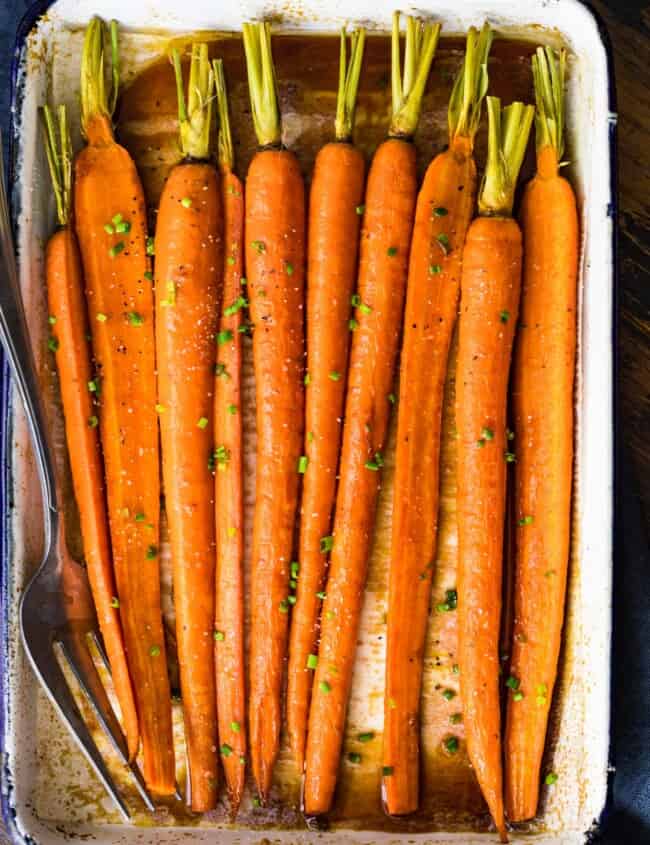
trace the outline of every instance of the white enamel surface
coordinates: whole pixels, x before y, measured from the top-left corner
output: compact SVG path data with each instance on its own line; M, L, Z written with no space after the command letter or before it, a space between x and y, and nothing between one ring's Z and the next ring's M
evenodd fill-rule
M609 738L609 701L612 534L612 313L613 282L609 142L607 58L592 16L575 0L533 0L514 4L512 0L466 0L451 5L418 5L419 14L430 10L448 32L459 32L488 18L497 29L543 41L564 38L574 54L568 102L571 173L582 207L583 244L577 404L578 410L574 547L567 628L558 737L551 759L560 779L546 801L543 817L548 833L512 838L512 842L579 843L604 804ZM44 355L45 302L42 281L42 248L53 221L53 209L38 132L37 109L48 94L58 101L67 101L75 114L81 25L93 14L116 18L131 32L125 35L125 74L160 50L160 41L137 30L238 29L243 20L280 11L287 29L333 30L343 22L364 21L386 28L394 5L386 0L291 0L286 5L254 2L222 3L205 0L137 0L58 0L31 39L22 70L27 79L19 120L19 166L15 195L21 209L18 231L21 283L38 356ZM93 824L96 806L89 806L83 819L70 820L59 789L72 778L85 783L90 776L83 760L70 754L70 742L44 705L18 644L17 599L40 550L40 498L21 412L14 417L14 491L10 650L11 672L9 742L5 750L11 773L11 802L16 809L15 834L45 843L64 842L59 825L71 833L90 833L97 841L109 843L172 843L180 840L259 843L265 836L286 843L314 841L314 833L196 829L133 828ZM323 843L398 842L393 834L339 832L317 835ZM405 835L403 841L465 843L496 841L493 834ZM49 796L46 823L32 809L33 788L40 775L39 794ZM33 741L37 734L50 737L44 749ZM373 726L380 730L381 714L372 712ZM47 761L39 760L37 752L52 755ZM65 764L58 765L59 754L65 754Z

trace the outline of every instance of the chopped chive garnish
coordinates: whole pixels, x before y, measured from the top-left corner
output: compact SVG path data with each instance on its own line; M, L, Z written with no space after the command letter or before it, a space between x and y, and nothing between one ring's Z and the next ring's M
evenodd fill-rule
M459 742L458 738L454 736L451 736L443 741L443 744L448 753L454 754L458 751L459 747Z
M513 694L513 701L517 702L523 700L524 696L523 692L519 691L518 691Z
M450 251L450 244L448 236L444 233L440 233L436 238L436 240L445 255L448 255Z
M515 436L514 432L508 428L506 428L506 436L507 440L513 440Z
M557 774L553 772L551 772L546 775L545 780L545 784L551 786L549 785L554 785L558 780L559 778Z
M292 563L291 561L290 568L291 576L294 580L298 578L299 570L299 564L297 561L293 561Z
M358 294L353 294L351 297L351 304L353 307L357 307L361 305L362 301L360 295Z
M131 223L128 221L121 221L120 223L116 224L115 229L116 233L121 234L125 234L130 232L131 228Z
M359 327L359 323L358 322L355 318L351 318L348 323L348 326L350 331L354 331Z
M299 457L298 466L298 474L305 474L309 461L308 457L304 455Z
M114 595L111 599L111 607L115 608L119 608L120 604L119 599L115 596Z
M507 687L513 690L518 690L520 685L520 681L517 677L513 676L509 676L505 683Z
M309 385L311 381L311 377L309 373L308 372L304 375L303 382L305 386Z
M134 518L136 523L145 522L146 520L146 516L144 513L140 512L136 513Z
M455 713L450 716L450 723L453 724L458 724L462 722L463 716L462 718L462 713Z
M440 207L435 207L433 210L433 215L436 217L442 217L447 216L448 212L447 208L438 206Z
M88 418L88 425L90 428L94 428L98 426L99 421L97 416L94 415Z
M208 460L208 465L210 472L214 471L215 467L223 470L230 459L230 451L223 445L219 445L211 454Z
M56 316L52 315L51 314L48 318L48 322L51 326L52 325L56 324L57 320Z
M364 214L365 210L365 204L360 204L355 207L356 214L360 216Z
M181 204L184 208L190 208L192 205L192 199L188 197L184 197L180 200Z
M387 398L390 403L394 405L396 402L396 395L393 393L389 393Z
M236 733L238 733L241 731L241 727L240 723L236 721L232 721L230 726L232 731Z
M326 693L326 694L331 692L331 685L326 681L321 681L319 684L319 688L321 692Z
M333 381L339 381L341 376L341 374L337 371L331 371L328 375L329 378Z
M107 234L112 235L114 234L115 230L113 226L109 223L105 224L104 225L104 230Z
M155 255L155 241L153 237L149 236L146 239L146 253L149 257Z
M395 700L393 698L389 698L388 703L390 709L396 709L397 705Z
M157 555L158 551L157 547L153 544L148 546L145 556L147 560L155 559Z
M285 268L287 275L291 276L293 274L294 270L293 264L289 262L285 262Z
M150 271L145 271L143 275L146 280L149 281L153 281L153 273Z
M98 384L96 380L92 380L87 383L87 385L89 392L99 393L98 386Z
M56 337L52 336L48 340L47 346L50 351L55 352L59 349L59 341Z
M216 337L217 344L220 346L232 340L234 336L232 330L223 330L218 333Z
M101 313L97 313L96 318L97 321L102 322L106 322L108 318L106 314L99 312Z
M499 315L500 321L504 324L508 322L510 315L509 311L507 310L502 310Z
M208 423L208 418L204 417L201 417L198 421L196 426L203 430L207 427Z
M221 642L225 640L225 635L222 631L218 630L214 630L214 640L218 642Z
M116 225L120 224L123 220L123 216L121 213L117 213L117 214L113 216L111 220L112 224Z
M284 599L279 602L279 609L281 613L288 613L289 609L289 602L285 599Z
M373 460L369 460L364 463L364 467L372 471L377 471L382 468L384 464L383 457L381 452L376 452Z
M326 592L324 591L318 591L316 594L317 598L318 598L321 600L325 600L326 596Z
M214 372L215 376L219 377L224 376L228 376L226 365L222 362L218 362L214 368Z
M230 255L228 255L226 260L228 265L230 266L234 266L236 260L234 256Z
M516 458L516 457L515 453L507 451L504 454L504 458L507 463L511 463L515 462Z
M392 246L387 249L387 254L389 257L393 257L397 254L398 250L396 246Z
M120 254L125 248L125 245L123 241L120 241L115 244L109 248L109 257L113 258Z
M248 301L244 296L239 296L233 303L224 310L224 316L231 316L237 313L240 309L244 308L248 305Z
M517 521L519 526L524 526L532 524L535 518L531 515L526 515Z
M264 242L260 240L255 240L251 242L251 246L258 254L262 254L266 251L266 247Z
M384 777L388 777L393 775L394 771L394 767L392 766L383 766L382 773Z
M152 645L149 651L150 656L155 657L159 656L161 652L160 646L156 645Z
M452 667L452 673L455 674L460 674L460 668L458 664L453 664Z
M252 806L256 808L258 808L261 806L261 802L259 797L253 797L252 800Z
M156 413L161 414L165 412L165 406L161 404L157 404L156 403L155 408Z
M487 427L483 427L481 431L481 436L485 441L489 441L493 440L494 436L493 430Z
M225 743L221 745L220 750L221 755L225 757L229 757L232 753L232 749L229 745Z
M442 693L443 698L445 698L445 700L450 701L456 696L456 692L454 690L447 688Z
M358 307L359 307L360 312L365 315L372 313L373 308L365 303L361 302Z
M292 606L296 604L297 599L295 595L289 595L287 598L288 603Z
M231 415L236 415L238 412L238 406L235 404L229 404L227 407L227 412Z
M361 755L357 752L348 752L347 758L350 763L357 764L361 763Z
M321 553L326 553L332 550L334 543L334 537L331 535L321 537L320 542L320 549Z
M439 264L431 264L433 265L429 265L429 274L435 275L441 273L442 269L441 265Z
M375 737L375 733L372 731L367 731L369 732L360 733L357 738L360 743L366 743L372 741Z
M137 312L129 312L127 316L129 324L133 326L140 326L144 323L144 319L142 315Z
M318 656L314 654L309 654L307 661L307 669L316 669L318 664Z

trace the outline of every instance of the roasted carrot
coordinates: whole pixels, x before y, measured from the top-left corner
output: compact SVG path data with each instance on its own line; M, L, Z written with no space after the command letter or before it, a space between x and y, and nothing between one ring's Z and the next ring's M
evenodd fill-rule
M412 17L408 19L403 85L400 71L399 14L393 18L392 49L393 111L389 137L376 151L368 176L361 238L358 291L355 297L357 327L352 336L339 481L332 535L321 538L321 552L332 552L321 621L321 638L309 717L304 790L304 811L312 815L329 811L336 784L371 539L383 461L382 456L389 421L390 401L401 323L411 236L417 194L415 152L411 139L418 122L421 101L439 36L439 25L420 26Z
M217 470L215 503L217 555L215 619L215 647L218 724L222 758L233 816L238 812L245 781L246 733L244 651L243 495L242 480L243 465L241 400L242 358L241 340L242 314L246 304L243 288L244 214L243 184L233 171L234 160L223 66L218 60L214 67L219 116L219 164L221 173L225 252L223 295L224 308L219 323L219 338L223 341L219 347L215 372L214 431L214 464Z
M303 438L303 418L305 211L304 183L295 155L281 146L281 129L271 51L270 24L244 24L244 38L254 125L260 148L250 164L246 185L245 254L253 334L257 424L256 496L251 561L251 607L249 716L252 769L262 801L268 798L279 745L283 670L287 647L289 575L298 498L299 463Z
M520 228L511 216L516 182L528 139L535 108L515 102L502 111L499 98L487 97L489 123L488 160L479 199L479 217L470 225L463 254L456 382L456 425L458 433L457 508L458 532L458 621L460 678L469 757L502 841L507 841L503 805L499 684L499 640L507 453L506 442L506 401L511 352L520 296L522 249Z
M487 23L480 34L473 27L468 31L465 61L455 83L449 107L449 147L431 162L418 197L410 257L401 362L391 559L389 573L389 590L383 762L393 773L384 780L384 803L388 814L404 814L416 811L419 799L419 715L425 639L435 562L439 484L440 437L443 397L449 350L457 315L463 246L476 201L477 180L473 147L487 85L487 61L492 37Z
M92 396L87 387L93 376L82 268L77 240L72 223L71 195L72 185L72 152L65 105L57 109L58 122L47 104L43 109L45 142L57 207L58 229L49 240L46 248L45 267L51 333L49 344L55 354L65 422L66 439L75 496L79 512L86 567L101 633L111 670L113 686L120 708L129 757L133 760L138 752L139 740L138 718L126 657L110 545L106 507L103 464L98 429L99 422Z
M160 499L158 430L157 426L153 295L146 244L146 212L141 182L129 153L115 142L110 121L120 75L117 60L117 25L112 21L113 82L111 104L104 81L104 22L95 17L88 26L83 51L81 73L82 128L88 143L75 162L75 220L83 264L97 376L88 381L87 389L98 399L101 441L104 455L110 530L121 619L143 744L145 781L153 792L171 795L175 789L174 757L170 694L161 611L158 551Z
M210 458L213 442L213 395L217 310L221 296L223 255L223 218L219 179L215 167L208 161L214 79L206 42L192 45L187 102L184 94L181 58L177 49L171 52L177 86L181 152L185 158L169 173L159 204L155 238L156 347L158 371L158 407L160 423L165 504L171 548L177 645L188 765L188 794L193 811L203 812L215 807L217 795L217 734L216 689L214 665L215 539L214 508L215 485Z
M542 757L557 667L563 621L569 550L573 447L573 391L576 349L576 288L578 261L578 222L575 196L569 182L558 174L563 152L565 53L539 48L532 61L537 104L537 174L526 187L521 208L524 254L521 324L514 356L513 393L515 448L515 496L516 534L514 627L510 670L520 695L509 695L505 747L507 812L512 821L526 820L536 815Z
M330 142L320 150L316 158L310 193L307 276L307 362L309 381L306 397L306 440L304 448L300 538L296 601L291 620L287 699L287 720L291 748L299 770L303 770L308 716L317 643L321 600L318 596L324 588L326 557L320 549L321 538L330 534L340 445L350 331L356 328L356 321L350 318L350 304L356 279L358 239L362 209L365 163L362 155L351 142L355 105L365 40L364 29L353 33L349 67L346 58L346 37L344 29L341 34L341 54L335 142Z

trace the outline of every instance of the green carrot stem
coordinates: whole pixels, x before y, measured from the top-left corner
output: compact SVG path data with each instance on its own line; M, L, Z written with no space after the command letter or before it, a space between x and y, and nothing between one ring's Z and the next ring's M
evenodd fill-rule
M551 146L555 149L558 161L561 160L564 150L564 124L566 61L566 50L561 49L558 53L548 46L546 48L538 47L536 53L532 58L532 69L537 107L536 118L536 145L538 150L546 146Z
M86 30L81 63L81 84L80 88L81 104L81 123L83 132L93 117L100 115L111 118L114 111L119 89L119 58L117 21L111 21L110 26L111 58L111 90L107 90L105 78L105 23L100 17L93 17Z
M210 135L212 108L212 101L214 94L214 73L209 59L207 43L192 43L187 101L184 94L181 57L177 49L172 49L172 61L175 75L178 104L179 128L181 148L184 156L199 160L208 160L210 149Z
M514 102L502 110L500 98L487 96L488 118L488 154L487 163L479 198L479 214L486 216L494 215L511 216L515 190L520 168L523 160L535 111L535 107L518 102Z
M352 32L351 39L350 60L348 65L346 53L346 31L344 26L341 31L340 44L339 81L335 127L335 133L337 141L348 141L352 135L359 82L365 44L365 31L362 27Z
M404 72L402 80L400 57L400 14L396 11L393 15L391 60L392 64L392 118L389 133L389 137L412 137L416 130L420 114L422 100L432 62L435 55L441 28L440 24L420 24L414 17L407 17L406 42L404 60Z
M218 159L221 168L226 171L232 170L234 163L234 155L228 105L226 84L222 59L213 60L213 68L218 107L219 122L218 143Z
M281 122L277 97L277 88L271 48L271 31L269 22L245 23L243 27L243 36L247 67L251 103L254 127L258 142L261 147L281 144Z
M72 149L65 105L61 104L57 109L55 116L48 104L42 107L44 141L51 179L56 202L58 224L63 227L67 226L70 222L72 175Z
M455 80L448 109L448 119L450 143L458 136L473 139L479 127L483 100L488 90L488 58L494 34L486 21L479 34L475 27L470 28L467 35L465 56L462 67Z

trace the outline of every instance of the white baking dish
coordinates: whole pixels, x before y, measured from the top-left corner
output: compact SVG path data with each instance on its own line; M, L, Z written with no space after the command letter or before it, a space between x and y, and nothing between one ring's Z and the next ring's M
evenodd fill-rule
M610 67L598 24L590 12L576 0L465 0L455 3L426 3L415 10L442 20L445 33L461 33L487 18L498 31L542 42L564 40L573 53L568 102L571 173L582 208L583 246L580 282L580 327L577 383L576 480L574 539L565 645L550 761L560 778L543 799L543 828L512 837L512 842L578 843L598 818L605 802L608 763L613 471L612 341L614 288L611 156L615 116L610 109ZM161 815L151 827L115 825L100 788L41 694L19 645L17 608L21 590L39 557L41 534L39 494L21 409L13 399L3 422L7 462L3 558L3 731L2 799L7 823L14 841L52 843L89 835L102 843L173 843L181 838L201 842L288 842L452 842L475 843L494 840L493 833L447 832L438 822L435 833L393 833L336 829L326 833L244 827L225 826L169 828ZM278 29L331 31L359 21L387 29L394 4L391 0L277 0L245 0L240 4L192 0L56 0L37 23L36 12L29 21L30 35L19 44L15 112L13 193L22 288L37 359L43 361L47 326L42 274L43 245L53 226L53 208L36 114L48 94L56 101L66 101L75 113L81 30L92 14L118 19L125 29L123 75L161 50L160 32L239 29L244 20L282 13ZM381 704L368 705L368 723L381 732ZM53 416L59 447L62 441L61 423L55 408ZM358 683L381 686L371 672ZM52 407L51 380L43 380Z

